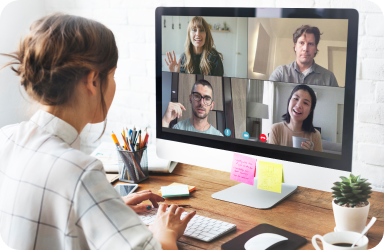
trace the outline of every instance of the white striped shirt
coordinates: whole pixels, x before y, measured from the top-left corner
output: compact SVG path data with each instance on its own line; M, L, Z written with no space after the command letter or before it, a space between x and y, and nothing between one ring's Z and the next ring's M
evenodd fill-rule
M125 204L119 195L107 180L102 164L99 160L79 151L80 143L80 136L72 126L60 119L40 109L29 121L3 127L0 131L0 233L3 240L8 246L17 249L118 249L161 249L160 243L156 240L134 211Z

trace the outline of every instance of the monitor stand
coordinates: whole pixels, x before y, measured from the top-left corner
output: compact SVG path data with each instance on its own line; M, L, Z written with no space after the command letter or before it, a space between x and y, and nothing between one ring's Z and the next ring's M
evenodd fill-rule
M255 208L260 209L268 209L272 207L293 193L297 188L297 186L283 183L282 182L281 193L279 193L257 189L257 178L255 178L254 186L242 183L239 184L213 194L212 193L212 198L234 203Z

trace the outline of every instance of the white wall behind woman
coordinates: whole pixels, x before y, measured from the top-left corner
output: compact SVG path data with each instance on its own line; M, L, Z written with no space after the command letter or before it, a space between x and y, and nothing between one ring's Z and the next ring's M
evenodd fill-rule
M170 52L174 51L177 56L183 53L185 49L185 40L186 42L188 24L191 17L187 16L162 16L162 54L166 56L166 52ZM172 30L172 23L174 24L174 28ZM163 25L165 20L165 26ZM180 23L180 28L179 26Z
M27 33L32 22L45 15L46 13L44 1L40 0L31 1L27 0L20 0L9 3L3 10L0 17L0 32L1 36L0 43L0 53L8 53L13 52L16 50L21 37ZM27 97L24 89L20 86L19 79L11 69L10 66L0 71L0 127L10 124L17 123L22 121L28 119L34 110L33 105L21 96ZM11 58L0 56L0 65L3 65L8 62Z

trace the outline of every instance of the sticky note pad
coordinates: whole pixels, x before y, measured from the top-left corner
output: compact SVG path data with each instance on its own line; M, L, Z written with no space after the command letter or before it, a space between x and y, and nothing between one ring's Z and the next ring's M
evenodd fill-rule
M230 179L244 183L251 185L255 184L254 183L254 179L256 167L256 159L239 154L235 153L234 153L231 172Z
M258 170L258 183L257 188L260 189L274 192L281 193L281 186L283 178L283 165L274 163L260 161L259 163Z
M188 189L190 194L192 191L196 190L196 186L192 186L188 185ZM184 185L185 185L187 184L183 184L174 182L175 183L170 184L169 186ZM158 192L159 195L162 196L161 190L161 188Z
M166 198L173 197L185 196L189 196L189 192L188 187L187 185L175 185L173 186L162 186L161 189L162 197Z

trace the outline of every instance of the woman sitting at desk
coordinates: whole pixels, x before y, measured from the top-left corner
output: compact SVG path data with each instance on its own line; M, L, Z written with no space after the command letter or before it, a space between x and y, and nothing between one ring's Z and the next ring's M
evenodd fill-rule
M164 199L148 190L143 191L121 198L107 180L102 163L95 158L80 151L80 133L88 123L104 122L113 99L116 86L114 78L118 57L118 52L113 33L103 25L95 21L75 16L56 14L40 19L32 25L29 33L20 44L18 51L10 55L13 59L8 65L18 66L13 69L20 78L22 85L30 97L41 104L41 109L28 121L3 127L0 131L0 234L5 243L15 249L177 249L176 241L183 233L190 219L194 216L195 212L190 213L181 221L180 217L184 209L173 205L166 212L167 204L161 204L155 222L147 229L136 213L149 210L153 207L139 203L149 199L155 207Z
M322 148L321 136L318 130L314 129L313 122L314 110L316 106L317 99L313 89L306 85L297 85L292 91L290 97L288 98L287 111L283 116L284 122L273 124L271 128L271 132L268 139L268 143L284 146L293 147L293 143L292 136L307 138L310 141L304 141L301 143L301 147L306 150L323 151Z
M214 47L214 42L207 22L201 16L196 16L189 22L185 47L185 51L181 56L177 62L174 50L172 56L171 52L167 52L168 62L165 57L165 62L171 72L176 72L193 74L197 74L219 76L223 76L224 70L222 62L223 58L222 54L217 51Z

